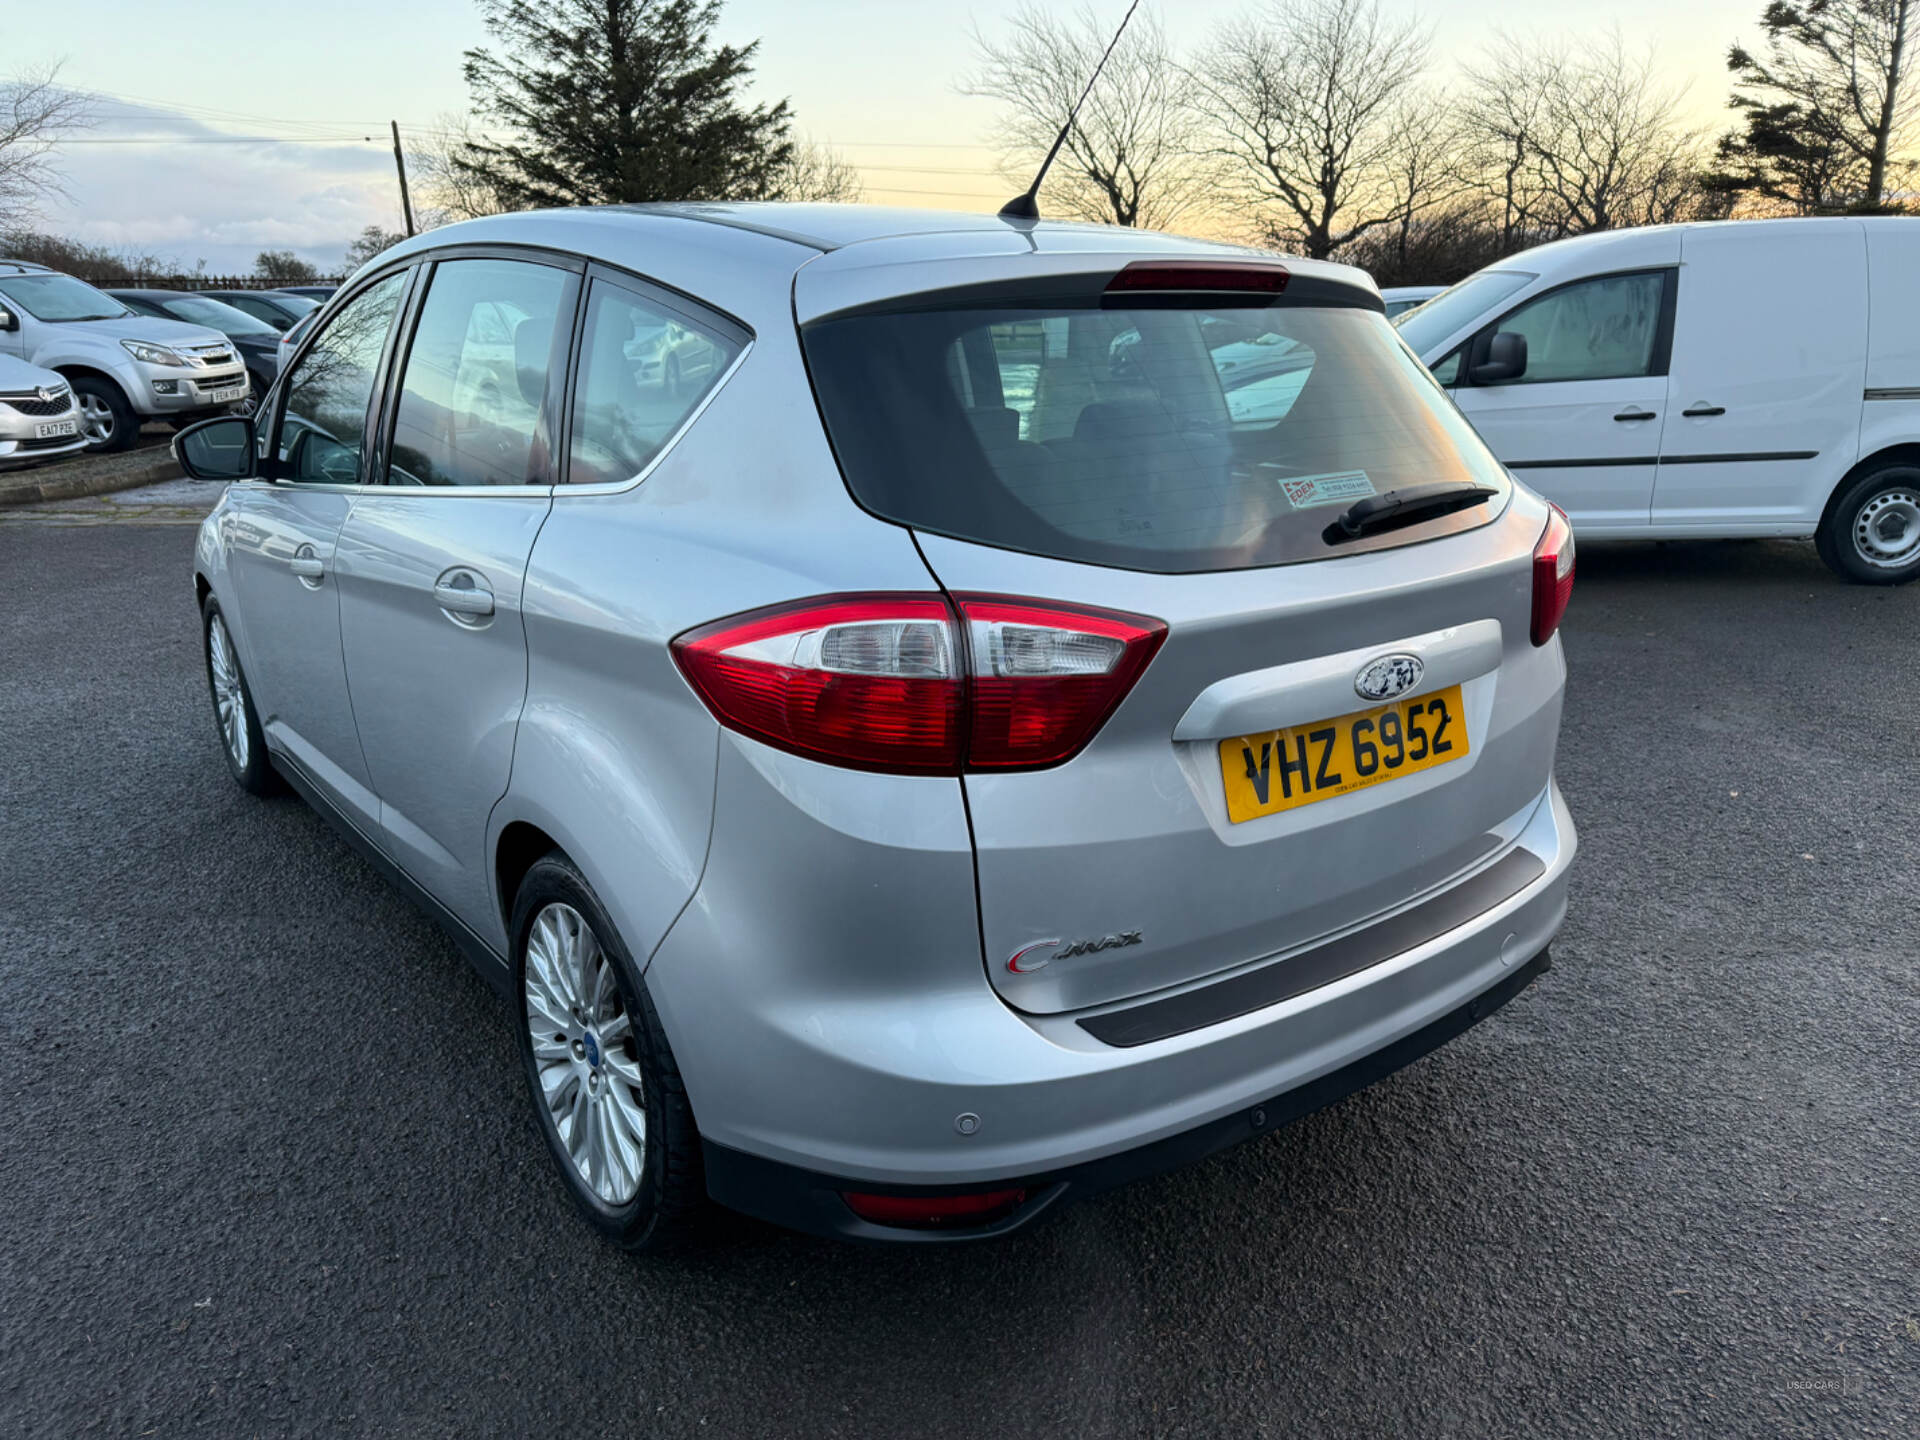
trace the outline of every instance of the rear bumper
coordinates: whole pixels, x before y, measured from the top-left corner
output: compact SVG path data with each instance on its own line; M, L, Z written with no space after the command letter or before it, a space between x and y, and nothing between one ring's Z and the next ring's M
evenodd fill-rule
M1344 1071L1366 1084L1361 1063L1422 1032L1438 1037L1544 951L1563 921L1576 832L1557 787L1548 786L1490 869L1518 848L1539 862L1531 880L1445 928L1408 931L1405 947L1351 969L1329 968L1315 986L1199 1026L1116 1046L1081 1023L1108 1010L1031 1016L1012 1009L987 984L973 905L970 839L954 781L875 776L825 768L730 736L722 740L716 804L721 813L753 816L752 843L715 844L695 895L653 955L645 973L714 1162L709 1187L724 1204L803 1228L865 1234L836 1198L821 1219L816 1192L986 1189L1068 1174L1084 1192L1102 1162L1134 1153L1205 1153L1217 1126L1245 1127L1247 1113ZM882 807L903 783L917 787L910 804Z
M855 1215L841 1198L841 1191L874 1189L869 1183L808 1170L705 1141L704 1158L709 1193L715 1200L743 1213L798 1231L841 1238L898 1243L956 1243L999 1236L1021 1228L1058 1204L1192 1164L1217 1152L1285 1126L1373 1084L1436 1049L1505 1005L1551 967L1549 951L1543 950L1477 996L1412 1033L1315 1080L1185 1132L1106 1157L1047 1174L1007 1178L1001 1185L1026 1190L1027 1198L1010 1213L988 1225L965 1229L906 1229L873 1224ZM939 1194L941 1188L894 1187L902 1193Z

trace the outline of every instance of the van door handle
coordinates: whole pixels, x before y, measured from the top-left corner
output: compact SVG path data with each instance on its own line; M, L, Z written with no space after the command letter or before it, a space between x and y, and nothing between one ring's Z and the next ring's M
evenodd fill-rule
M1704 402L1697 402L1682 412L1683 417L1693 418L1714 417L1720 416L1726 413L1724 406L1711 405Z
M495 601L493 593L476 582L470 574L463 574L456 578L466 580L467 584L460 584L455 581L441 581L435 584L433 591L434 600L440 608L454 614L482 617L492 615L495 610Z
M1657 412L1633 408L1614 414L1613 419L1618 422L1636 422L1657 419Z

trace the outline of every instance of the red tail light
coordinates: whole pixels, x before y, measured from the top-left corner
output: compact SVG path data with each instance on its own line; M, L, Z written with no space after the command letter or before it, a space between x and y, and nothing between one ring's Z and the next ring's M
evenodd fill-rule
M721 723L778 748L833 764L888 772L953 774L965 769L1027 769L1060 764L1080 751L1132 687L1165 637L1165 624L1144 617L1048 602L978 595L957 596L958 618L943 596L877 593L810 600L728 619L688 632L672 642L677 662L704 703Z
M1025 1189L1007 1189L980 1193L942 1196L907 1196L844 1192L842 1198L856 1215L873 1223L914 1228L985 1225L1003 1217L1027 1199Z
M1547 529L1533 551L1533 579L1531 636L1534 646L1544 645L1555 633L1569 604L1575 578L1575 543L1569 519L1558 506L1551 506Z

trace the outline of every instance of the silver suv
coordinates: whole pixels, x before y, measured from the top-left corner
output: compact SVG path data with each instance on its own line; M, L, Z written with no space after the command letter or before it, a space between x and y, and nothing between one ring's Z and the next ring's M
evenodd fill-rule
M236 480L200 532L193 570L218 729L232 776L255 793L289 782L438 918L510 1000L536 1119L577 1204L606 1235L636 1248L674 1236L706 1197L800 1230L870 1238L950 1240L1005 1233L1064 1201L1273 1129L1407 1063L1494 1010L1540 975L1564 911L1575 832L1553 779L1574 547L1564 518L1502 471L1385 320L1378 291L1357 270L1131 231L869 208L694 205L519 214L461 224L399 245L353 279L299 347L257 418L210 421L175 441L192 473ZM679 383L668 383L652 339L672 326ZM1239 381L1245 356L1287 356Z
M65 376L77 398L88 449L116 452L133 444L142 421L158 418L183 423L222 413L249 398L249 378L243 362L226 335L199 325L139 315L88 283L38 264L0 259L0 355L12 355Z

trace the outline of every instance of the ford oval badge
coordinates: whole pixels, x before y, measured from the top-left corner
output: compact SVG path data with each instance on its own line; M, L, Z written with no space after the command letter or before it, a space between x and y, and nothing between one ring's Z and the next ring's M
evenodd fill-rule
M1396 653L1378 657L1364 665L1355 677L1354 687L1358 695L1370 701L1385 701L1409 692L1419 684L1424 674L1424 663L1416 654Z

